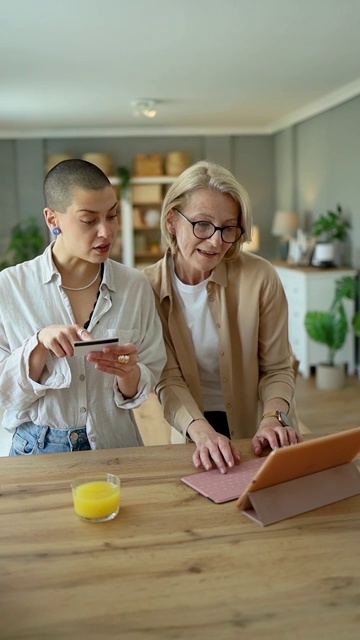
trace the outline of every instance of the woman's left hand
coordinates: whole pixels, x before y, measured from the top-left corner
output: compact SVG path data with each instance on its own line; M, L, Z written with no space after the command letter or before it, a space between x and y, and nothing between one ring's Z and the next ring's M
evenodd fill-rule
M111 347L105 347L102 352L90 352L87 357L88 361L95 363L95 368L104 373L116 376L118 389L126 399L132 398L137 394L140 377L140 369L138 365L138 358L137 347L131 343L127 343L122 345L118 345Z
M134 371L137 366L138 359L137 354L137 347L131 343L127 343L122 345L117 345L109 347L104 347L103 351L91 352L87 355L87 360L94 363L96 369L103 372L120 378L124 378Z
M252 440L252 447L255 454L260 455L263 449L268 446L274 449L295 444L299 442L303 441L303 436L291 426L287 427L284 427L280 425L277 419L271 423L268 417L265 424L265 420L261 423L259 428Z

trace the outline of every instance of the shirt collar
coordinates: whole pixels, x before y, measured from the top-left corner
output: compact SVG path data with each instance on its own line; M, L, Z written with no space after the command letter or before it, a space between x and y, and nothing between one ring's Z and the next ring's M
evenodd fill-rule
M173 258L169 250L160 263L161 277L160 302L166 297L172 299L171 290L171 266L170 262ZM227 286L228 279L226 262L222 260L211 273L209 281L214 282L221 286Z
M46 248L42 256L42 279L43 285L50 282L57 277L60 278L60 274L55 265L52 256L52 248L55 241L52 241ZM112 267L112 260L106 260L104 264L104 272L102 281L101 286L105 284L108 289L112 291L116 290L115 278L114 271Z

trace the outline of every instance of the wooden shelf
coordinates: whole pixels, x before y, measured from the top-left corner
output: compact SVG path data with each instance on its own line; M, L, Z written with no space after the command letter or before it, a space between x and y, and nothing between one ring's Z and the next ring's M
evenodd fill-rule
M160 245L160 212L164 194L168 186L174 182L175 177L166 175L160 176L132 176L129 182L129 189L121 192L122 243L124 263L129 266L136 266L136 263L142 264L146 262L153 263L163 256L163 251L160 246L158 251L154 251L154 246ZM156 209L159 214L159 223L154 225L145 225L145 216L148 209ZM111 175L110 180L113 185L119 184L119 178Z
M146 251L138 251L140 252L135 251L135 258L149 258L153 257L154 258L158 258L162 256L163 254L164 253L160 250L156 252L148 250Z
M130 179L130 185L151 184L170 184L174 181L175 177L171 176L135 176ZM116 176L109 176L109 181L110 179L111 184L115 186L120 184L120 179Z

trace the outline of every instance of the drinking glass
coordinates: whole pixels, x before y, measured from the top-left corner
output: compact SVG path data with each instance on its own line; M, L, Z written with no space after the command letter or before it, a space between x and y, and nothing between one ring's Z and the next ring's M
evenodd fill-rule
M94 523L99 522L104 522L115 518L118 513L120 504L120 478L110 473L101 473L92 475L87 478L79 478L72 481L71 486L75 512L81 520Z

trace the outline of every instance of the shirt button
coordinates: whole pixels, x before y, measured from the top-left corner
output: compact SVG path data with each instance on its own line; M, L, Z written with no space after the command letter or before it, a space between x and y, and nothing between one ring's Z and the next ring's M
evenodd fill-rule
M224 384L225 383L229 380L225 377L223 379Z
M93 436L90 438L91 442L95 442L96 441L96 437Z
M232 407L232 406L229 402L227 405L228 410L229 409L233 408Z
M231 434L233 437L235 434L235 433L232 429Z
M220 355L223 356L224 356L224 351L220 351Z
M219 328L220 328L221 324L220 326L220 323L216 323L216 327Z
M210 296L209 299L210 302L213 302L214 301L214 297L212 296Z
M85 379L85 375L83 374L82 374L79 376L79 380L82 381L86 380Z
M81 413L85 413L86 412L86 408L85 407L81 407L80 411Z

